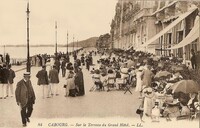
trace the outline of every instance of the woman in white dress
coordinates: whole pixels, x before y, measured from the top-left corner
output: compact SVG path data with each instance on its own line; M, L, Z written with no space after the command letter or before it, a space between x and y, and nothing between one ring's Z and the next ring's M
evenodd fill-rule
M137 92L141 92L142 88L142 77L141 79L142 75L142 72L143 70L141 66L138 70L137 72L136 70L136 87L135 91Z

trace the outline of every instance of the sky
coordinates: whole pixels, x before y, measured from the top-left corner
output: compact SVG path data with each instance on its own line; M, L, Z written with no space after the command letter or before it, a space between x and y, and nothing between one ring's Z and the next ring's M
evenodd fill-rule
M110 26L111 22L114 17L115 13L115 7L118 0L29 0L30 16L30 44L55 44L55 22L57 22L57 38L58 44L65 44L67 41L67 30L69 34L69 42L73 42L73 34L75 41L79 40L83 40L92 37L97 37L103 34L110 32ZM0 0L0 45L13 44L26 44L27 37L26 32L26 14L27 4L28 0Z

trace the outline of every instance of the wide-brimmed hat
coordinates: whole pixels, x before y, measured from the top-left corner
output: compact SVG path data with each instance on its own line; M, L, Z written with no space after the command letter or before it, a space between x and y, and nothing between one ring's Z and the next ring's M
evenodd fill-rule
M153 89L149 87L145 88L144 87L143 92L145 97L153 97L154 93L153 94Z
M26 76L30 76L31 75L30 72L26 72L22 75Z
M138 70L141 71L143 70L143 67L141 65Z

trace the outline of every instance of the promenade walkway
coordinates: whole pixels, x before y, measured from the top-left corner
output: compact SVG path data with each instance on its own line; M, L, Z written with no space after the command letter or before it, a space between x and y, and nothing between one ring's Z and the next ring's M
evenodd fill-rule
M44 119L67 118L74 118L72 117L81 118L90 118L97 117L101 118L108 117L136 117L135 111L139 104L136 101L139 95L135 93L132 95L129 93L126 94L122 91L116 91L107 92L105 91L101 92L95 91L97 92L89 92L89 90L93 84L92 81L91 74L83 67L84 78L85 90L86 94L82 97L64 97L65 93L63 86L65 82L65 78L62 78L60 72L60 78L59 89L60 95L52 98L46 99L42 99L42 88L37 85L37 81L36 74L42 67L31 67L31 79L36 95L36 102L34 106L34 109L32 117L33 120ZM0 126L13 127L21 127L21 119L20 115L19 108L16 103L15 97L9 97L4 100L0 100ZM17 71L14 85L14 90L16 87L16 83L23 78L23 73L25 70ZM18 67L12 66L15 71L23 67L24 66ZM94 63L98 58L99 57L94 57Z
M198 121L193 122L185 120L181 121L176 121L168 122L164 119L161 119L161 123L150 123L140 124L139 116L135 112L141 102L138 98L139 94L132 89L133 94L127 93L125 95L123 91L112 91L108 92L106 91L98 92L100 91L88 92L93 83L92 82L91 74L83 67L85 90L86 93L85 96L79 97L64 97L65 93L63 86L65 82L65 78L62 78L60 72L60 76L59 91L60 95L52 98L44 99L42 97L42 88L37 85L37 81L36 74L42 67L31 67L31 79L36 95L36 100L31 120L27 127L33 128L40 127L44 128L53 127L78 127L78 122L80 128L83 123L86 123L87 128L89 125L89 123L94 124L100 124L104 123L108 126L119 125L115 127L129 127L133 128L140 127L149 128L150 125L155 128L159 127L158 128L171 125L172 126L177 125L181 127L198 127ZM19 107L17 105L14 97L7 97L9 98L0 100L0 128L3 127L9 128L11 127L17 128L22 127ZM14 89L16 87L16 83L23 78L23 74L26 70L21 70L16 72L16 76L14 85ZM56 123L67 125L69 126L52 126ZM18 67L12 66L15 71L23 67L24 66ZM94 64L96 61L100 57L94 57ZM128 126L124 125L128 123ZM122 126L119 124L122 123Z

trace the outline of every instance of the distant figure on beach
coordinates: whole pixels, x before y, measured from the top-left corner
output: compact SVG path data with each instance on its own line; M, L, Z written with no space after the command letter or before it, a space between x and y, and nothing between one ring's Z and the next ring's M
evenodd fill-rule
M10 63L10 55L7 53L5 57L6 59L6 65L9 65Z

